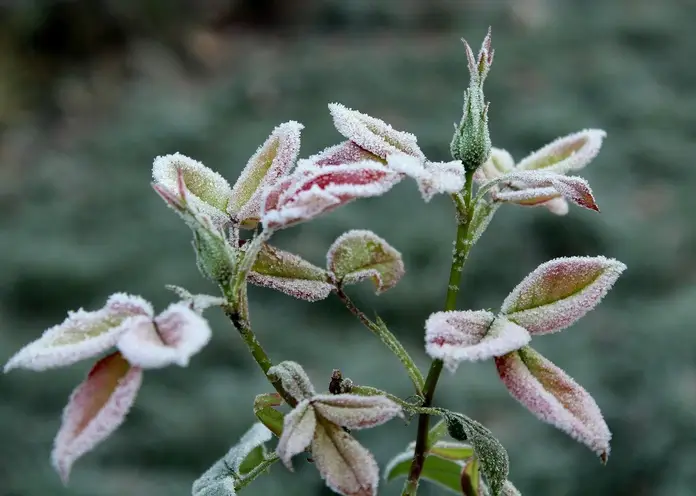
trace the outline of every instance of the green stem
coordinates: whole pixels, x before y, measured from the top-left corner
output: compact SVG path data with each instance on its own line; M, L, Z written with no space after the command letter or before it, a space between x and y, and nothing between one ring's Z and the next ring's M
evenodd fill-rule
M469 225L473 215L474 203L472 202L473 172L467 170L464 191L464 208L460 208L460 202L455 202L459 208L457 212L458 224L454 252L450 272L444 310L450 311L455 309L461 281L462 271L471 247L471 243L468 236ZM429 421L429 413L421 413L419 417L415 452L406 484L401 496L416 496L419 480L424 464L428 441ZM424 402L421 408L428 409L432 406L434 395L443 367L443 360L435 359L431 364L425 383L423 391Z
M420 371L411 357L396 337L389 330L383 322L374 322L357 307L339 285L335 291L337 295L347 308L351 312L390 349L403 364L419 396L423 396L424 379Z
M400 398L397 396L374 387L368 386L352 385L350 392L361 396L384 396L395 402L403 408L411 413L421 413L418 409L422 403L422 397L418 397L419 402L416 404Z
M272 464L279 460L279 458L277 454L274 453L267 458L266 458L260 463L251 470L235 483L235 490L238 491L247 486L259 476L265 472Z

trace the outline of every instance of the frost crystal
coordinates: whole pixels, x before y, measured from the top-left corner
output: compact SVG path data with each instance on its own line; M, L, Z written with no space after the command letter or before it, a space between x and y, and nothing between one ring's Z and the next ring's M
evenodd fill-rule
M142 381L142 370L131 366L119 353L114 353L97 362L89 373L85 381L74 390L64 411L61 427L56 437L52 457L53 464L64 483L67 483L72 465L76 460L89 451L115 431L124 420L134 401Z
M581 131L559 138L532 153L520 161L517 165L517 170L541 170L563 174L571 170L582 169L594 159L598 154L606 134L603 130L595 129L586 129Z
M503 177L508 181L507 188L492 194L496 200L516 203L522 205L535 205L544 204L562 195L566 199L578 205L592 210L599 211L589 185L585 180L579 177L562 175L554 172L522 171L511 173Z
M260 146L251 158L232 189L231 196L231 201L226 211L235 218L236 222L246 227L254 227L259 220L263 193L266 188L272 186L289 173L297 158L300 147L300 136L303 125L293 120L276 127L264 144Z
M27 345L14 355L5 366L4 371L7 372L15 368L22 368L38 371L71 365L81 360L99 355L114 346L123 333L127 331L132 320L142 318L148 319L152 317L153 311L150 304L140 297L121 293L111 295L102 309L90 312L82 310L70 312L64 322L46 330L39 339Z
M317 425L317 420L314 408L310 405L310 400L302 400L289 414L285 416L283 432L277 447L277 453L281 460L289 470L293 470L291 461L292 457L301 452L312 442Z
M355 163L367 160L378 161L383 161L380 157L361 147L352 141L348 140L339 144L327 148L321 152L311 156L307 159L302 161L305 168L313 166L314 167L330 165L339 165ZM300 163L297 167L300 168Z
M383 195L400 180L399 174L374 161L362 161L354 164L324 167L308 171L299 171L291 178L282 181L267 191L263 204L262 221L267 228L276 229L284 228L310 219L357 199Z
M315 393L314 388L309 378L303 369L298 363L291 361L284 361L268 369L267 376L280 380L284 389L294 398L299 401L312 397Z
M373 427L384 423L397 416L402 416L402 408L393 401L383 396L363 396L348 394L330 395L315 395L311 400L316 412L326 419L336 424L349 429L361 429Z
M426 352L433 358L443 360L448 370L455 371L461 361L479 361L506 354L529 343L531 336L524 328L502 317L497 317L489 311L449 311L447 312L437 312L431 315L426 322Z
M626 267L622 262L601 257L580 257L558 258L542 264L517 285L503 302L500 312L510 320L524 327L532 334L544 334L559 331L571 325L595 307L608 292Z
M586 391L562 370L531 348L526 347L517 351L495 359L499 374L512 396L526 407L541 420L558 428L597 453L604 462L608 458L611 434L595 401Z
M371 278L375 285L378 294L383 292L395 286L404 274L405 270L401 254L384 240L369 230L351 230L338 237L330 247L327 254L327 267L333 273L337 280L344 284L353 284Z
M381 120L348 108L338 103L330 103L329 108L336 128L342 135L362 148L382 159L386 159L389 154L398 153L405 153L421 159L426 159L418 146L416 136L410 133L396 130L388 124Z
M464 188L465 180L465 171L461 161L441 162L430 162L402 153L388 155L387 162L389 167L416 180L421 194L425 202L429 202L435 194L441 194L445 193L452 194L460 191Z

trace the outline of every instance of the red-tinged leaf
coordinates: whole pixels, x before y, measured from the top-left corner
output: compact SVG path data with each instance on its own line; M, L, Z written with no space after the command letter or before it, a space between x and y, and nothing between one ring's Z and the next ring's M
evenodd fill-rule
M348 108L338 103L330 103L329 108L336 128L342 135L362 148L385 160L390 153L405 153L423 159L425 158L417 143L417 137L410 133L395 130L388 124L381 120Z
M573 176L560 176L553 180L553 187L567 199L572 202L582 207L592 210L599 211L599 207L597 205L591 189L587 181L581 178Z
M500 377L512 395L541 420L554 426L590 448L598 454L604 463L609 455L611 434L595 401L586 391L562 370L531 348L526 347L517 351L495 359Z
M317 426L311 446L314 463L328 487L337 493L346 496L376 496L379 478L379 468L372 454L347 433L338 426L327 422L323 422Z
M187 366L192 355L196 354L207 344L211 337L211 330L206 320L184 303L177 303L171 305L153 320L142 319L134 322L120 338L117 345L122 354L130 363L145 369L161 368L169 365L176 364L183 367Z
M321 152L311 156L304 161L304 167L314 166L314 167L339 165L355 163L367 160L376 161L383 161L383 159L359 146L352 141L348 140L339 144L327 148Z
M391 154L386 158L390 168L398 172L406 175L416 180L422 197L427 204L435 194L452 194L461 191L465 184L465 171L461 161L441 162L424 162L422 159L405 154Z
M622 262L601 257L574 257L554 259L541 265L516 286L503 303L501 311L507 318L525 328L532 334L544 334L559 331L571 325L595 307L608 292L626 267Z
M351 230L338 237L330 247L327 254L327 267L341 284L354 284L367 279L372 279L378 294L394 287L404 274L405 270L401 254L384 240L372 232L365 230Z
M27 345L14 355L5 366L4 371L7 372L15 368L22 368L39 371L73 364L81 360L98 356L114 346L122 334L126 332L131 322L141 319L150 320L153 313L150 303L139 297L118 292L110 297L102 309L95 311L80 310L68 313L68 317L60 324L46 330L40 338Z
M292 457L301 452L312 442L317 426L317 420L315 412L309 400L303 400L289 413L285 416L282 434L276 450L278 455L281 460L289 470L293 470L291 461Z
M517 170L540 170L564 174L571 170L581 169L591 162L598 154L606 134L603 130L595 129L587 129L557 139L521 160L517 165Z
M299 256L264 243L256 259L254 264L248 276L248 281L254 284L277 290L296 298L312 302L326 298L335 287L327 281L329 276L327 272L305 260Z
M266 141L257 150L249 161L232 189L230 202L227 209L228 213L235 218L236 222L245 227L254 227L258 222L260 215L262 197L265 189L275 184L288 174L295 163L300 147L300 136L303 125L294 121L289 121L276 127Z
M562 175L554 172L524 171L510 173L503 178L508 182L507 186L491 193L497 201L511 202L522 205L536 205L545 204L561 195L568 200L582 207L597 211L599 210L589 185L585 180L579 177Z
M535 206L547 203L551 200L562 196L554 187L548 187L527 187L523 189L515 189L511 190L507 189L499 192L494 192L492 195L495 201L502 202L513 203L524 206Z
M117 352L106 357L96 363L85 380L73 393L63 413L62 425L56 437L52 458L53 464L64 483L67 483L72 465L76 460L89 451L115 431L124 420L134 401L142 381L142 370L132 366Z
M311 400L316 412L324 418L338 425L351 429L361 429L373 427L384 423L397 416L403 416L402 409L398 404L384 396L362 396L350 394L326 395L315 395Z
M433 358L443 360L446 367L453 372L461 361L479 361L506 354L529 343L531 336L524 328L502 317L497 317L489 311L449 311L447 312L437 312L431 315L426 322L426 352Z

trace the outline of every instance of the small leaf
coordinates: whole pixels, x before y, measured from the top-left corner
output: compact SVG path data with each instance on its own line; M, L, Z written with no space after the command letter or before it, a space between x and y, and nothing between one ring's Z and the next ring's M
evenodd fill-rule
M461 191L465 184L465 171L461 161L441 162L424 162L420 159L403 153L391 154L387 157L389 167L416 180L421 194L426 203L430 201L435 194L452 194Z
M249 457L259 449L263 449L263 444L271 439L271 432L260 423L256 423L243 435L239 442L230 449L227 454L213 465L193 483L192 492L193 496L235 496L234 481L246 472L242 467L249 461ZM254 465L246 471L253 469Z
M142 370L132 366L117 352L98 361L92 368L84 382L75 389L63 413L62 424L56 437L52 457L53 464L64 483L67 483L72 466L75 461L113 433L123 422L134 401L142 381Z
M292 397L299 401L310 398L315 395L315 390L310 380L303 369L298 363L291 361L284 361L268 369L267 376L272 379L280 380L284 390L288 392Z
M450 311L433 313L426 322L426 352L433 358L443 360L448 368L453 372L461 361L476 361L489 359L495 356L499 356L520 348L528 343L531 339L529 333L522 327L502 317L497 317L489 311Z
M307 159L302 161L302 165L298 162L298 168L316 167L330 165L338 165L349 164L359 162L366 160L383 161L383 159L359 146L352 141L348 140L337 145L327 148L321 152L311 156Z
M315 395L311 400L316 412L329 421L352 430L368 428L383 424L397 416L403 416L402 409L398 404L384 396L362 396L353 394L330 395Z
M591 162L598 154L606 134L603 130L595 129L587 129L557 139L521 160L517 165L517 170L541 170L563 174L571 170L581 169Z
M517 285L504 301L500 312L510 320L526 328L532 335L556 332L571 325L595 307L608 292L626 267L622 262L601 257L580 257L558 258L542 264Z
M474 179L478 184L482 185L487 182L514 171L515 163L510 153L503 149L492 147L489 159L474 173Z
M81 309L74 312L68 312L68 317L60 324L46 330L40 338L27 345L15 354L4 367L5 373L15 368L21 368L38 371L70 365L87 358L95 357L112 348L129 327L131 318L150 320L153 313L152 306L142 298L122 293L117 293L109 297L103 309L88 312Z
M304 126L296 121L289 121L276 127L266 141L258 149L249 161L232 189L231 200L227 210L229 214L235 218L236 222L245 227L253 228L259 222L262 196L265 189L277 183L280 179L288 174L295 163L300 147L300 133Z
M443 410L443 414L448 426L450 436L460 441L467 441L471 443L481 464L481 468L493 496L498 496L507 478L509 470L509 460L506 450L487 428L462 414Z
M209 342L212 332L206 320L183 303L177 303L171 305L153 320L141 318L130 325L128 330L120 337L117 346L123 355L130 363L146 369L161 368L172 364L176 364L183 367L187 366L192 355L196 354Z
M363 161L352 164L322 167L308 170L298 170L292 177L280 182L266 191L266 195L263 202L262 221L266 228L275 229L285 228L298 223L310 220L318 215L331 211L356 199L379 196L387 192L401 179L399 174L374 161Z
M312 443L312 454L316 467L329 488L336 492L345 496L376 496L379 478L379 468L374 458L369 451L357 442L354 438L337 426L328 422L318 424Z
M328 272L314 265L297 255L281 250L270 245L264 244L248 276L248 280L254 284L277 290L294 297L308 301L316 301L326 298L334 288L328 281Z
M461 479L462 464L454 461L432 456L426 456L421 474L421 479L431 482L455 494L462 495ZM408 476L413 458L413 450L409 450L394 457L385 468L384 477L385 481L390 481L399 478Z
M293 456L303 451L312 441L317 425L316 413L309 400L302 400L298 404L289 414L285 416L283 431L276 450L279 457L289 470L293 471L291 460Z
M582 207L595 211L599 211L590 186L584 179L574 176L566 176L551 172L527 171L509 173L504 179L508 184L507 188L493 193L494 199L498 201L510 202L528 206L542 205L560 196Z
M442 419L430 428L428 435L426 447L426 451L429 451L434 445L440 441L442 437L446 434L448 430L447 425L444 419ZM415 442L414 447L415 449Z
M370 278L375 285L378 294L383 292L395 286L403 275L405 271L401 254L384 240L370 231L364 230L351 230L342 235L334 241L327 254L327 267L342 284L352 284Z
M479 471L479 463L477 457L472 457L464 466L461 470L460 478L461 492L466 496L482 496L482 488L481 477Z
M254 413L261 423L263 423L277 438L282 435L284 420L284 414L272 407L281 405L282 399L279 393L264 393L256 396L254 403Z
M462 461L468 459L474 455L474 449L470 444L457 442L445 441L439 441L429 448L428 453L434 456L456 461Z
M184 288L174 285L166 285L165 287L177 294L182 301L184 303L197 313L202 314L204 310L214 306L220 306L225 304L226 300L220 297L204 294L192 294Z
M496 365L500 376L512 396L525 406L539 419L556 427L587 446L598 454L603 462L608 458L611 434L595 401L585 390L563 371L530 347L525 348L496 359Z
M473 216L470 223L467 235L467 238L471 245L476 243L487 228L496 212L500 206L500 203L481 200L476 204Z
M417 138L413 134L396 130L388 124L381 120L348 108L338 103L332 103L328 105L336 128L342 135L362 148L385 160L390 153L404 153L420 158L425 158L417 143Z

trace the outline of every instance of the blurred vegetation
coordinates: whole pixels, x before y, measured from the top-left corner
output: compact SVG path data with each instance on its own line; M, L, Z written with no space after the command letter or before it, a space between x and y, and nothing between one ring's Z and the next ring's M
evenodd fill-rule
M64 317L67 309L99 307L112 291L140 293L161 307L174 297L163 286L173 283L201 293L215 290L196 272L188 229L153 194L148 183L153 157L180 150L233 179L276 124L293 118L304 123L303 157L339 141L325 106L338 100L417 134L423 151L434 160L446 160L453 122L460 117L461 95L467 76L460 36L477 45L491 24L497 60L487 83L493 142L520 157L556 137L586 127L603 127L609 134L601 155L585 172L603 209L601 215L575 209L563 219L540 209L502 208L465 268L464 308L496 307L515 284L539 263L556 256L602 254L622 260L630 267L603 304L571 329L534 344L593 393L615 434L609 466L602 467L591 452L531 416L508 395L490 363L463 366L438 387L437 402L482 420L511 452L512 479L525 495L691 495L696 487L696 339L692 307L696 298L695 182L696 68L693 64L695 10L688 1L617 0L381 1L302 0L38 1L0 3L0 278L0 362ZM0 379L0 495L189 495L191 482L230 447L252 422L253 395L270 390L231 327L217 311L210 313L216 338L186 369L152 370L126 423L113 437L77 464L70 487L62 488L47 459L65 401L90 364L43 374L17 371ZM405 182L384 198L363 201L277 236L279 244L319 263L333 238L349 228L370 228L404 252L408 273L398 287L377 299L366 285L352 292L365 310L376 309L426 368L422 345L423 319L442 306L454 228L451 207L445 197L423 205L413 184ZM317 384L327 383L333 367L357 381L409 396L409 380L395 373L399 363L333 299L312 305L266 290L251 291L253 324L272 358L301 361ZM298 475L277 466L244 494L329 495L311 465L298 463ZM415 427L394 422L359 436L383 464L415 436ZM383 487L382 494L398 494L399 483Z

